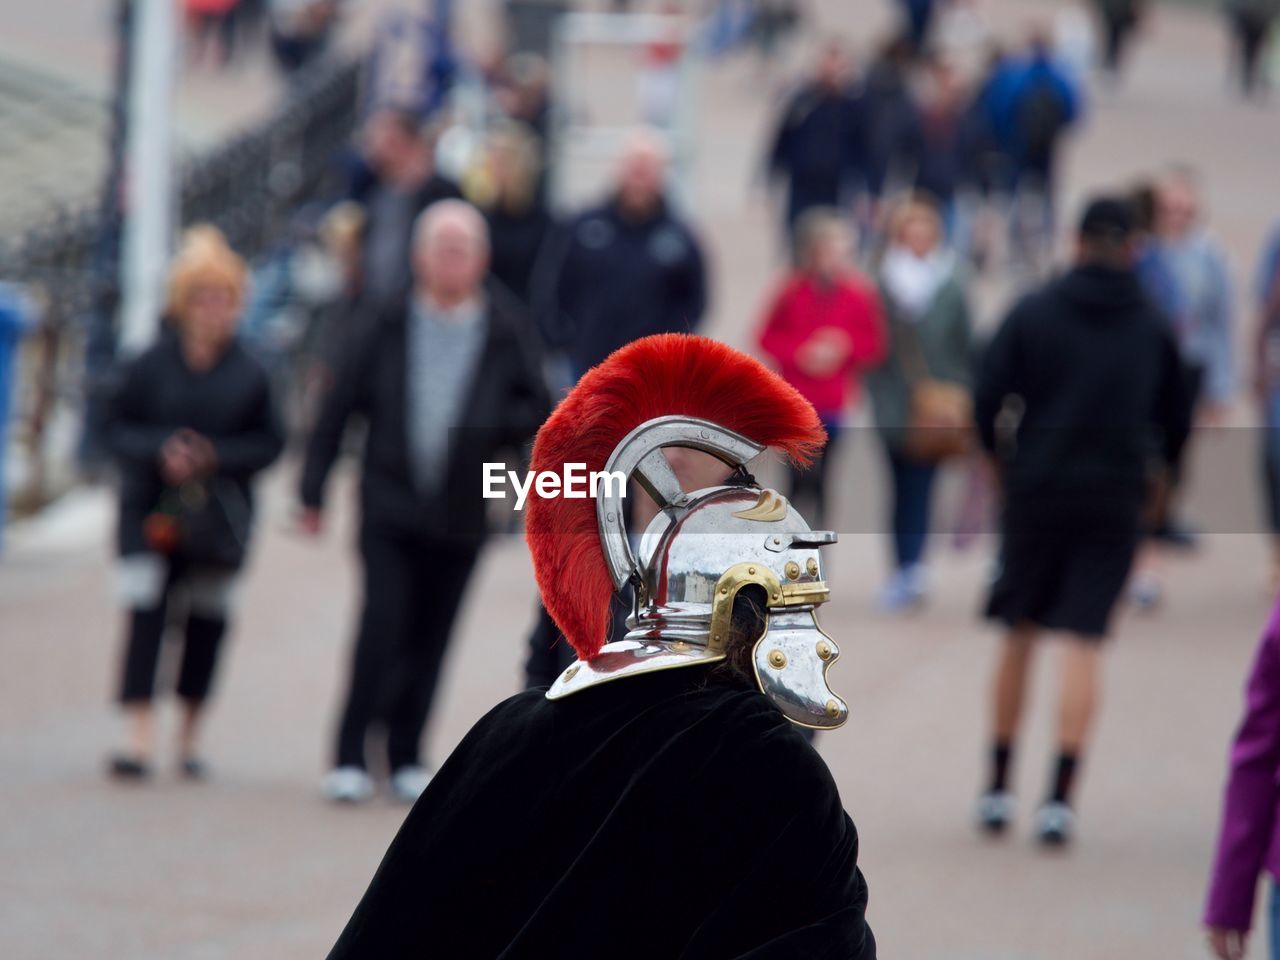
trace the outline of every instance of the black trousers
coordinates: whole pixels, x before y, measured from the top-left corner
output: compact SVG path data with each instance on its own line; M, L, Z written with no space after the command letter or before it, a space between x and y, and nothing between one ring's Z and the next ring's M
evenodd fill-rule
M359 540L364 567L364 602L352 661L349 689L339 728L335 765L366 767L365 739L374 723L385 723L387 730L387 757L390 771L420 763L421 738L433 703L444 656L464 594L479 555L479 543L421 537L393 530L363 529Z
M185 571L180 563L170 567L160 601L153 607L130 609L129 614L128 634L122 671L119 701L125 704L149 703L153 698L157 671L172 599ZM179 697L189 702L202 703L209 695L227 622L225 617L188 609L184 626L184 640L176 688Z

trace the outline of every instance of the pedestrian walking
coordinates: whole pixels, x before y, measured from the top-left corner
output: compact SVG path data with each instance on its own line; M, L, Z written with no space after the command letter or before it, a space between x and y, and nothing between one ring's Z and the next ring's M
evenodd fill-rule
M362 297L379 304L401 301L411 284L411 259L413 226L421 212L436 201L461 196L456 185L436 172L433 147L421 128L420 117L408 110L392 107L377 110L364 126L361 162L349 197L365 206L365 217L362 244Z
M489 135L482 172L468 192L485 215L488 224L491 246L490 275L515 297L526 311L532 311L535 270L553 235L556 223L539 188L541 173L540 152L535 133L526 125L510 122L495 130Z
M546 415L547 401L537 361L512 301L498 290L484 288L488 257L487 231L481 213L461 200L444 200L422 212L414 230L414 290L356 327L331 391L326 395L307 449L300 490L303 530L320 532L326 481L341 448L347 421L358 414L368 423L362 463L359 548L363 566L363 605L330 773L323 783L323 795L334 801L360 802L374 795L369 763L387 768L392 796L408 803L416 799L432 776L421 751L422 734L431 711L446 650L485 536L482 463L501 460L501 451L519 449ZM385 726L385 744L376 751L365 739L373 726Z
M768 446L802 460L823 442L816 413L795 391L755 360L708 339L668 333L631 342L585 375L539 432L531 467L540 476L564 476L566 461L603 471L607 462L644 476L665 502L637 557L631 551L616 492L593 498L534 497L527 510L527 536L541 595L579 657L550 686L526 691L495 706L472 728L412 809L329 959L403 956L644 958L773 956L873 960L877 949L866 920L867 884L857 864L857 834L826 766L799 733L804 727L836 728L848 709L827 685L826 670L840 651L816 626L813 610L828 597L820 547L836 535L814 530L775 491L759 488L742 466ZM715 450L736 480L679 494L662 450ZM628 635L606 643L615 584L636 582L641 599ZM654 811L672 803L707 816L654 816ZM647 906L655 891L666 891L657 923Z
M236 26L236 16L241 0L184 0L187 36L187 55L192 63L201 64L207 59L219 66L226 66L235 56Z
M21 289L12 284L0 282L0 556L3 556L5 528L8 510L8 494L6 480L6 456L10 431L11 401L20 341L34 325L34 313L32 305Z
M1043 31L1032 33L1027 55L1011 78L1005 101L999 106L1008 116L999 126L1011 136L1006 148L1012 162L1012 210L1010 220L1010 243L1013 254L1033 276L1043 271L1051 259L1056 221L1056 192L1060 153L1065 134L1079 120L1082 113L1082 93L1076 79L1055 57L1051 40Z
M1205 226L1199 188L1192 171L1177 167L1156 182L1154 234L1142 263L1142 278L1176 336L1183 365L1189 416L1196 426L1212 429L1226 425L1236 389L1234 306L1227 264L1221 247ZM1177 497L1187 485L1188 444L1173 476L1169 502L1152 531L1153 543L1144 548L1130 587L1131 598L1142 609L1152 610L1162 601L1163 590L1156 547L1162 544L1185 549L1196 546L1196 535L1176 518Z
M170 623L182 632L182 652L175 688L183 709L177 749L180 773L198 779L207 772L197 739L233 607L233 598L250 542L253 513L252 478L279 457L285 435L272 400L267 372L235 336L244 299L245 265L213 227L203 227L190 233L170 270L167 324L155 344L126 366L111 412L107 438L120 470L118 596L128 615L119 697L129 723L125 747L110 758L109 773L124 780L149 777L154 749L154 694L162 644Z
M969 231L968 218L969 196L976 181L982 151L981 134L969 109L969 94L956 69L944 61L935 59L928 62L921 86L921 92L916 96L906 155L913 170L913 189L934 199L939 206L949 242L962 254L967 252Z
M937 208L928 198L913 196L899 202L888 216L887 246L876 272L887 324L888 348L884 362L867 374L867 383L891 481L890 529L892 533L894 571L880 597L881 608L891 612L906 611L927 599L927 578L924 563L934 481L941 461L962 451L953 447L970 425L969 387L972 381L971 320L966 287L954 254L946 245L943 224Z
M620 346L652 333L696 330L706 308L707 281L701 247L693 229L666 198L667 150L660 136L646 128L633 133L623 147L611 196L602 204L573 217L547 258L535 297L546 344L567 354L574 381Z
M1254 397L1261 410L1264 429L1261 456L1264 492L1269 528L1272 540L1272 561L1271 584L1274 592L1280 592L1280 226L1273 231L1260 259L1255 286L1255 299L1258 316L1254 361Z
M1272 960L1280 960L1280 818L1276 817L1280 804L1280 603L1272 611L1262 635L1247 682L1243 715L1228 756L1228 767L1216 853L1211 874L1203 918L1211 951L1220 960L1243 960L1251 928L1259 876L1265 871L1271 878L1267 911L1268 923L1266 956Z
M1003 494L1000 557L986 608L987 616L1007 627L995 676L990 780L977 808L980 827L995 834L1005 830L1014 814L1008 778L1023 708L1029 666L1036 639L1045 631L1063 634L1057 756L1034 827L1040 843L1067 844L1074 837L1073 789L1096 708L1101 647L1135 555L1153 462L1166 472L1176 461L1188 428L1181 367L1168 325L1146 298L1133 269L1136 252L1132 214L1126 201L1103 197L1088 204L1079 227L1075 265L1066 274L1027 296L1009 313L986 352L976 390L976 422L985 450L992 456Z
M903 33L909 41L912 53L916 56L922 55L927 48L936 11L939 5L935 0L897 0L903 22Z
M1123 70L1132 37L1138 28L1145 14L1146 0L1093 0L1103 37L1102 67L1106 74L1113 82L1118 81Z
M826 521L830 468L851 404L859 399L859 377L864 370L880 364L887 344L879 296L873 284L852 267L853 239L851 228L835 210L811 207L797 223L798 266L789 272L771 298L759 336L760 349L773 360L785 380L816 408L828 436L827 445L808 468L789 467L788 497L804 506L819 525Z
M1200 187L1192 170L1175 167L1157 183L1154 253L1172 280L1173 288L1163 305L1174 327L1198 420L1205 425L1222 425L1236 390L1234 351L1234 307L1228 266L1222 247L1207 227Z
M1276 0L1224 0L1224 11L1227 17L1234 47L1235 62L1242 93L1247 97L1263 92L1266 86L1265 79L1262 69L1262 55L1273 24L1280 11L1280 2Z
M882 241L885 218L881 207L883 198L910 186L912 175L912 141L917 119L917 106L913 86L915 55L907 38L897 38L883 45L867 69L859 98L862 150L866 198L858 207L859 225L863 233L864 245L873 250Z
M1010 208L1014 181L1012 152L1015 133L1007 105L1020 73L1020 66L1016 57L1000 46L993 44L975 86L975 90L963 122L968 159L974 188L974 202L966 237L968 255L975 269L982 271L993 260L995 244Z
M785 220L788 236L794 243L794 227L799 217L812 206L849 208L857 191L865 187L866 142L862 105L852 92L852 70L843 46L831 42L822 49L815 74L790 97L783 108L769 151L768 170L771 179L786 182Z

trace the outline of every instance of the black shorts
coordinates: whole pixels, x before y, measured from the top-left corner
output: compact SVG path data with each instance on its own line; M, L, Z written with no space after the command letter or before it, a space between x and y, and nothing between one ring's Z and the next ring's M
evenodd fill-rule
M1005 521L999 559L985 614L1012 627L1028 623L1050 630L1070 632L1097 641L1107 634L1111 615L1128 579L1139 539L1136 515L1133 523L1038 525Z

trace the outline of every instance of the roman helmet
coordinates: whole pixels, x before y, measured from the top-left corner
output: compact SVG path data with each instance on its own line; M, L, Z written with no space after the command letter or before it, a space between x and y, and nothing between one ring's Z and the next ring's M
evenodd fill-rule
M663 334L638 340L618 350L584 376L538 432L530 469L563 473L566 463L585 464L585 470L629 477L661 508L634 548L625 526L627 484L604 484L593 498L575 499L532 496L527 510L526 531L544 604L578 656L547 691L548 699L566 698L585 689L634 675L725 660L733 603L742 589L752 586L764 600L767 624L751 655L758 688L795 724L820 730L838 727L848 718L847 704L829 689L826 675L840 648L817 624L816 609L829 598L820 548L836 541L835 533L813 530L781 493L760 486L747 470L748 463L771 447L799 464L807 464L826 438L814 408L788 384L757 361L717 341L683 334ZM682 447L708 453L725 463L726 478L718 485L685 492L663 451ZM634 602L625 637L609 641L613 593L630 586Z

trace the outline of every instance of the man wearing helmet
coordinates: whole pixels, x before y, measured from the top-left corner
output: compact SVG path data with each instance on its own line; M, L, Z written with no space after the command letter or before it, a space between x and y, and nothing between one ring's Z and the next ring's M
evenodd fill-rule
M527 534L544 603L579 657L550 687L526 691L496 706L465 737L412 810L330 958L414 957L875 958L875 941L865 921L867 886L857 866L858 840L827 767L803 738L799 728L831 729L844 723L849 709L827 686L826 672L840 651L816 623L815 610L828 596L819 548L836 536L811 529L783 497L756 484L745 464L769 446L802 463L822 445L823 433L814 409L779 378L736 350L702 338L671 334L636 340L587 373L539 432L530 468L557 471L569 460L631 475L662 507L633 554L616 492L592 500L530 497ZM721 485L683 492L663 450L687 447L717 457L730 473ZM637 598L625 637L607 643L612 592L630 582Z

